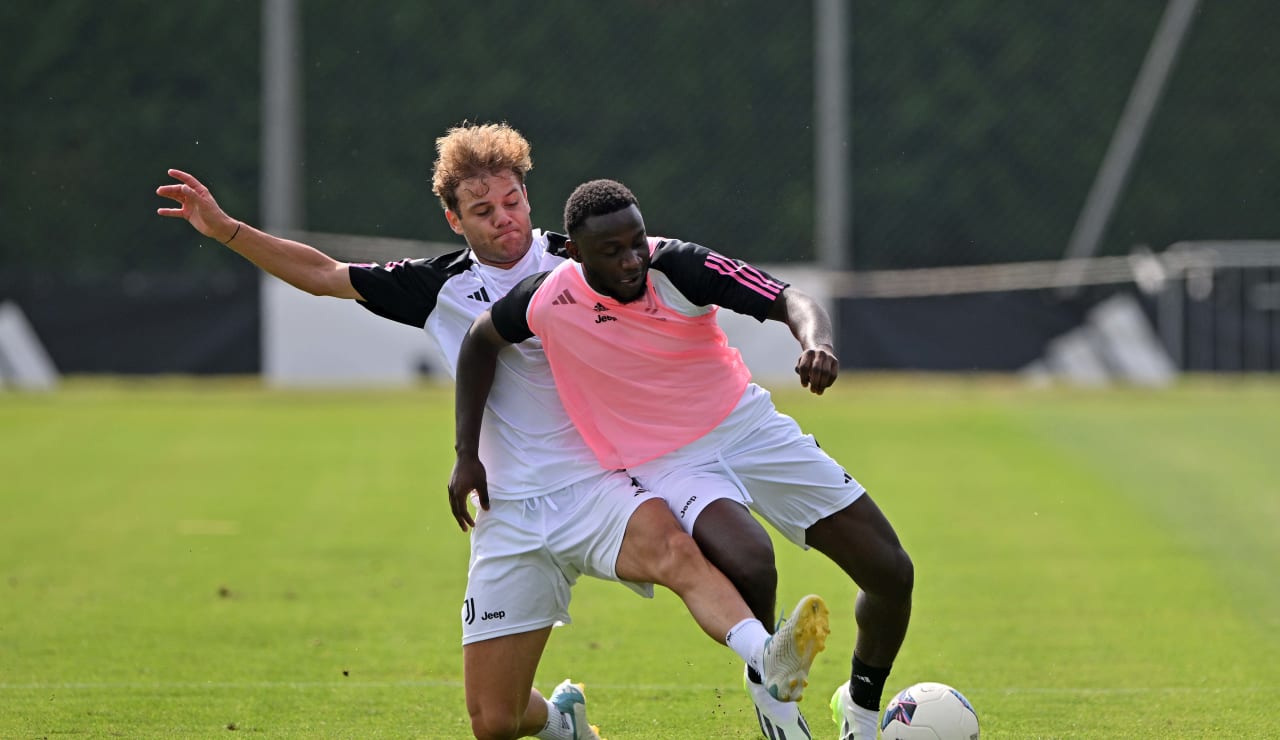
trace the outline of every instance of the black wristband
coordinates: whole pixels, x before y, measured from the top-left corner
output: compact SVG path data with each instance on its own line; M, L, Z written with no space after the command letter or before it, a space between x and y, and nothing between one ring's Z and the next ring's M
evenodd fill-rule
M241 222L237 222L236 228L231 237L222 243L225 245L229 245L232 240L237 236L242 224Z

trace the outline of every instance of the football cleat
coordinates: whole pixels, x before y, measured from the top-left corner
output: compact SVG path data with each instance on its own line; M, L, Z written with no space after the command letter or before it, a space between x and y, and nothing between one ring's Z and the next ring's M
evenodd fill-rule
M585 705L584 685L580 683L575 684L570 679L566 679L555 688L549 699L552 705L561 713L568 716L571 723L573 740L601 740L598 727L588 724Z
M764 686L774 698L783 701L800 701L807 683L807 675L817 654L823 650L829 632L829 611L821 597L813 594L802 598L789 617L782 621L775 632L765 643L761 674Z
M767 740L812 740L812 734L797 705L790 702L782 702L774 698L761 684L749 681L744 670L744 685L752 699L762 736Z

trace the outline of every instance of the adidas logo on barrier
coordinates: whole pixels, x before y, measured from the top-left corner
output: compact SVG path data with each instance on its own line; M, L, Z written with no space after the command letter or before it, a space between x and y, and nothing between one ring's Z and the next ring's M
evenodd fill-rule
M576 304L576 300L573 298L568 289L566 289L558 296L553 300L551 305L561 305Z

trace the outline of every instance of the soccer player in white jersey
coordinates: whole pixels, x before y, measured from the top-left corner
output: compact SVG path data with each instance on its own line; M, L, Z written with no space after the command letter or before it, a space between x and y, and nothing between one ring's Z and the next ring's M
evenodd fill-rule
M802 347L797 367L801 383L820 395L835 379L838 369L829 317L811 298L756 268L692 243L648 237L634 194L615 180L597 180L581 185L569 199L564 212L571 261L521 282L476 321L461 348L456 396L460 455L450 493L455 497L484 485L484 468L465 454L479 430L495 356L509 343L540 337L567 410L604 468L623 467L667 499L709 558L733 579L732 566L718 562L715 553L731 549L747 525L747 504L797 545L819 549L841 567L860 588L854 608L858 629L850 680L835 691L831 706L844 740L876 738L878 710L885 681L907 630L914 569L894 530L865 490L788 417L776 411L767 391L754 384L736 349L730 348L714 317L718 306L787 324ZM737 525L704 527L706 517L718 522L734 515Z
M535 671L554 623L569 621L570 586L583 574L622 582L646 596L655 582L677 592L704 631L774 679L783 698L798 698L809 667L826 636L826 609L819 597L806 597L772 638L723 574L708 563L661 499L620 471L602 471L570 422L556 394L540 346L531 342L503 351L493 394L485 408L486 432L469 451L492 463L494 475L474 518L464 502L453 511L463 532L473 527L468 582L462 612L465 692L474 735L478 738L535 737L562 740L598 737L587 721L581 688L566 679L547 700L533 686ZM156 192L179 206L157 209L160 215L183 218L204 235L218 240L267 272L311 294L354 299L378 315L424 329L440 344L454 372L459 344L474 318L523 278L564 262L563 240L531 229L524 179L532 164L527 140L507 125L462 125L438 140L433 186L453 230L465 238L469 248L433 259L366 265L341 263L302 243L272 236L225 214L207 188L189 173L169 170L176 183L160 186Z

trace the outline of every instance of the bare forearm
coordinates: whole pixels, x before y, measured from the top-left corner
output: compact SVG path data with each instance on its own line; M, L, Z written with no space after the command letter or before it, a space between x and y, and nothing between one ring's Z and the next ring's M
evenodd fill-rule
M349 298L361 298L350 282L347 266L302 243L273 236L229 216L218 204L212 193L195 176L172 167L167 172L177 182L160 185L155 193L178 204L156 209L159 215L172 218L182 218L203 235L217 240L267 272L298 288L313 294Z
M225 245L266 272L310 294L357 299L361 296L351 284L346 263L335 260L316 249L303 243L271 235L247 224L242 223L237 233Z
M769 317L786 323L803 350L811 349L823 346L834 347L833 326L829 314L811 297L792 288L787 288L781 295Z
M492 386L495 373L498 348L474 325L463 342L459 353L455 394L455 451L459 457L478 457L478 446L485 405Z
M452 511L463 532L476 525L474 520L467 503L473 493L480 509L489 509L487 475L479 455L479 440L485 405L493 382L499 348L507 344L494 328L490 315L486 310L474 321L462 343L459 353L455 394L455 443L456 459L448 487Z
M795 369L803 386L820 395L835 381L839 370L839 362L834 353L834 342L832 324L828 312L809 296L792 288L786 288L774 304L768 318L786 323L802 348Z
M803 314L800 319L793 321L790 325L791 331L804 349L810 349L823 346L832 348L834 343L832 325L828 314L824 311Z

